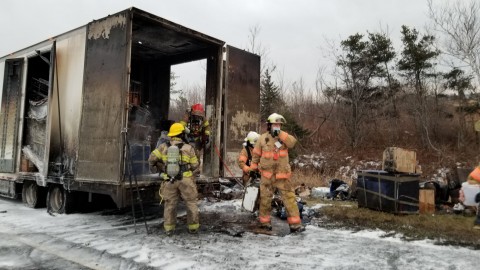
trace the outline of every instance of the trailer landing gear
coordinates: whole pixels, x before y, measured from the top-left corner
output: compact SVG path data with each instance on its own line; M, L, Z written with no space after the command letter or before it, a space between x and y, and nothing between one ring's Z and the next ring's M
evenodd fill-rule
M30 208L40 208L45 206L45 202L46 194L45 188L41 187L40 187L34 182L30 181L26 181L23 183L22 192L22 201L24 205Z
M47 211L52 214L66 214L71 213L72 208L73 204L73 193L66 191L63 186L57 185L51 185L48 191L47 198Z

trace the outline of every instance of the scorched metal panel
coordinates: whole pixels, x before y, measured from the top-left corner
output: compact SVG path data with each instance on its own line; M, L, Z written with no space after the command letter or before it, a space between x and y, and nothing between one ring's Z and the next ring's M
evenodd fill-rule
M2 130L0 133L0 172L14 172L15 167L18 125L18 119L22 81L23 65L23 59L16 59L14 60L6 60L5 65L4 82L3 87L0 120L0 127Z
M237 177L242 175L242 171L238 167L237 162L244 138L249 131L255 131L259 132L260 116L260 57L256 55L231 46L227 46L227 71L225 95L225 143L224 150L226 163L231 172ZM231 176L228 170L224 172L224 176Z
M127 76L127 56L129 44L127 40L129 16L127 11L88 24L87 29L86 54L84 79L83 100L81 123L79 134L79 148L76 177L79 180L86 180L98 182L119 182L121 178L122 137L121 132L124 119L124 105Z

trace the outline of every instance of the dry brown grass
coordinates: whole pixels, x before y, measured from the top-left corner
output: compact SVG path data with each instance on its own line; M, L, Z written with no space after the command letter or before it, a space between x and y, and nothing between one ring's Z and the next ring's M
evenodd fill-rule
M302 184L304 184L309 187L313 187L328 186L328 181L329 179L317 172L313 170L307 170L309 171L301 170L297 170L292 174L292 178L291 179L294 184L294 186L298 186Z
M376 211L364 208L358 208L356 202L328 201L333 206L327 206L320 209L321 218L325 219L322 226L331 227L345 227L351 229L379 229L388 232L394 232L403 234L405 239L409 240L430 239L437 241L440 244L451 244L461 246L467 246L476 249L480 249L480 230L473 229L473 225L474 217L467 217L462 215L446 214L422 215L396 215L388 213ZM306 205L312 205L322 200L309 200Z
M304 184L310 188L317 187L329 187L329 181L333 179L340 179L344 181L351 186L352 182L352 179L346 178L339 174L334 172L321 173L313 169L309 169L305 170L297 170L292 173L292 177L291 179L295 186L300 186L298 185Z

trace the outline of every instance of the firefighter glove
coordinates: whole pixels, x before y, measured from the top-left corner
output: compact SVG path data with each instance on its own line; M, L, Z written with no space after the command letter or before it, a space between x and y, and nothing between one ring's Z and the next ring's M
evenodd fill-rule
M150 172L153 173L158 173L159 171L157 167L158 166L152 165L150 165Z

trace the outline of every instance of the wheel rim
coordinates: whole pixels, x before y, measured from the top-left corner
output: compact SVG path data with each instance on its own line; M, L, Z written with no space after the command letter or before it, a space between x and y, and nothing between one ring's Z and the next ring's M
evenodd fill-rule
M52 211L55 212L59 212L63 205L63 194L62 190L58 187L54 187L51 192L50 194L49 201L49 205Z
M25 199L26 203L30 206L34 206L36 203L37 199L36 186L32 184L28 184L26 188L25 189Z

